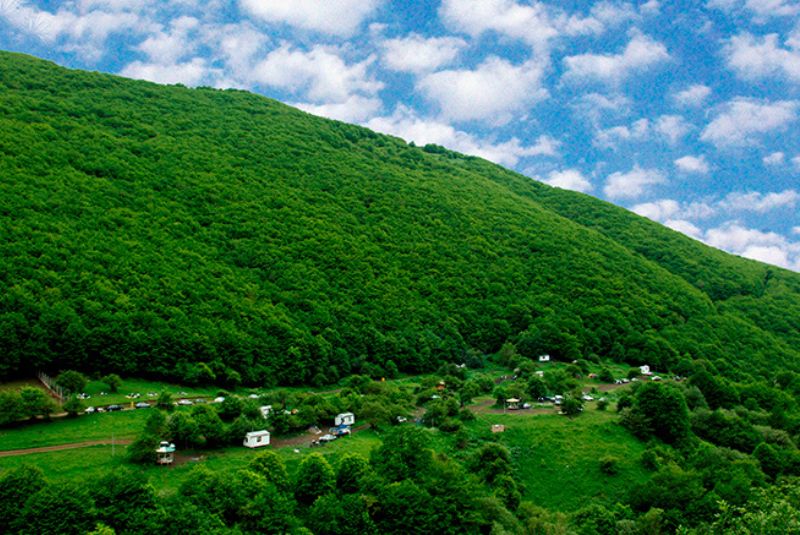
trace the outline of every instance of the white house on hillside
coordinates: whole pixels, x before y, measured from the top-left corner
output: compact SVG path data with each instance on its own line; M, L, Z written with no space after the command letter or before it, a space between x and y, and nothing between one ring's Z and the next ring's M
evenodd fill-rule
M550 355L548 354L544 355L540 355L538 358L538 361L541 362L549 362L550 360Z

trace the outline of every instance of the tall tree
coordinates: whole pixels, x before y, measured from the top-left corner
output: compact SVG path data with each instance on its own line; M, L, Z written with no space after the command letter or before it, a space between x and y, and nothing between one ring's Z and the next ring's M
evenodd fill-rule
M319 497L333 491L335 487L335 476L333 470L328 462L322 455L315 453L304 458L299 467L295 478L294 487L294 493L295 497L299 503L306 506L310 505Z

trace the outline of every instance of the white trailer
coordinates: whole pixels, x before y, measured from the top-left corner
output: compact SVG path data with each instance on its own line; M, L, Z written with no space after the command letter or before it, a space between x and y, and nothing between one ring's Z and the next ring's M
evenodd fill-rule
M243 446L250 448L256 448L268 445L270 444L270 435L269 431L265 430L258 430L260 431L248 432L246 435L243 442Z

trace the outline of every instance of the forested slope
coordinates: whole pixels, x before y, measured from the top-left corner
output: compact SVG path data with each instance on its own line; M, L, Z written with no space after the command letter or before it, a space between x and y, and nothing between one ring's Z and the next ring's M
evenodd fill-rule
M726 255L625 211L583 195L555 190L483 161L433 147L418 148L362 128L317 118L263 97L242 92L160 86L101 74L72 71L24 55L1 53L0 68L0 374L69 367L177 377L189 381L242 379L250 383L328 382L352 372L382 373L384 369L431 370L442 361L461 361L467 351L492 352L512 340L524 356L547 352L564 359L592 355L668 367L684 356L704 357L744 373L756 374L782 366L797 369L800 278L796 274Z

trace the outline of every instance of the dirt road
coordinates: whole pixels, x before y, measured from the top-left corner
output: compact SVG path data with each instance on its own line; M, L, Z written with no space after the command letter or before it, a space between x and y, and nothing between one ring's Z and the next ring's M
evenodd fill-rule
M113 443L109 440L99 440L95 441L90 441L32 448L19 449L15 450L0 451L0 457L7 457L39 453L81 448L99 445L110 445ZM120 439L113 442L114 445L119 445L124 446L130 444L131 440Z

